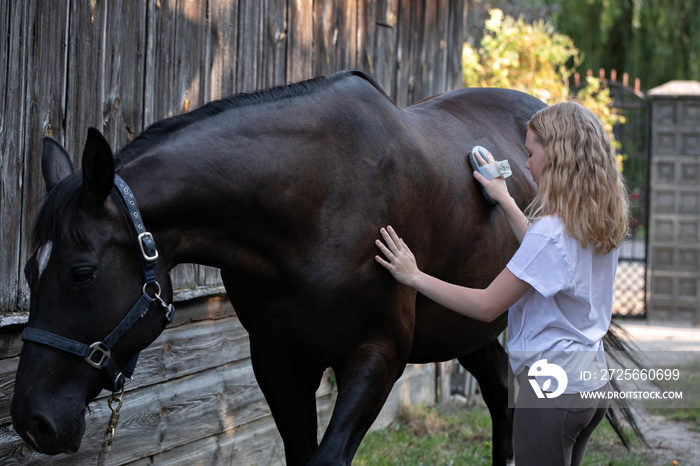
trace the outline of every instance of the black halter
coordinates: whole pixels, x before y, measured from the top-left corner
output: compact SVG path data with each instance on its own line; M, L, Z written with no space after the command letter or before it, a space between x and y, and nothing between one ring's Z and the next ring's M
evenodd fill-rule
M123 388L127 380L131 378L138 359L138 352L121 371L111 357L111 350L121 337L147 313L152 303L156 300L165 312L165 316L168 322L172 322L174 308L172 304L166 304L160 295L161 290L156 278L156 269L158 254L153 236L145 228L136 202L133 193L123 179L115 174L115 184L126 207L133 225L136 231L141 254L145 282L143 288L142 296L112 332L101 341L94 342L90 345L73 340L39 329L26 327L22 336L22 340L35 342L80 356L92 367L104 370L109 379L111 386L105 383L105 388L117 392ZM149 289L153 294L152 298L148 293Z

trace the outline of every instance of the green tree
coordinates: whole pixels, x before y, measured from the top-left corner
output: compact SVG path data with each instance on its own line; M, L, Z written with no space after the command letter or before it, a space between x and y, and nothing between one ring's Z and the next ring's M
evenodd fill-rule
M612 105L609 89L602 87L598 78L588 77L585 85L574 95L570 94L569 80L575 71L575 67L579 62L579 52L571 38L555 31L551 23L541 20L532 24L503 15L502 10L494 9L485 24L485 32L478 50L465 43L463 54L463 80L466 87L482 86L511 88L534 95L547 104L551 104L570 99L576 99L599 116L616 148L620 147L613 133L613 126L619 123L624 123L624 117Z
M700 80L700 5L697 0L552 0L558 7L553 10L552 21L560 32L571 37L583 53L581 65L583 69L617 70L619 74L626 72L632 77L640 78L644 88L649 89L674 79Z
M491 17L485 22L485 32L478 51L468 45L464 46L463 69L465 86L503 87L520 90L534 95L547 103L568 97L568 82L571 72L565 63L571 58L578 61L578 52L571 39L564 35L555 33L551 24L541 20L531 25L520 19L516 20L509 16L504 16L500 9L490 10Z

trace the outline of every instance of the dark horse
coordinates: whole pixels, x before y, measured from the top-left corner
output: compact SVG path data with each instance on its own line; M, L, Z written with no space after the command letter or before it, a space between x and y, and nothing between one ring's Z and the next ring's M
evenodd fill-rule
M407 362L423 363L457 358L478 380L494 421L494 463L504 463L512 452L506 382L506 355L496 339L506 325L505 315L491 323L476 322L446 310L396 282L374 259L379 227L390 224L405 235L423 271L462 285L485 287L500 272L518 245L502 212L485 202L465 157L477 143L510 162L509 190L523 208L536 190L526 173L524 140L528 119L545 104L523 93L492 89L463 89L443 94L400 110L371 79L359 72L342 72L332 76L214 102L190 113L155 123L115 156L98 130L89 130L80 171L75 172L66 151L54 140L45 139L42 167L49 194L34 231L36 252L25 267L32 294L29 322L16 379L11 415L17 432L37 451L53 454L79 449L86 406L104 387L121 386L95 367L107 356L117 372L153 341L168 323L168 308L157 303L170 302L172 293L167 271L177 264L190 262L219 267L228 295L250 337L252 365L284 442L287 464L348 464ZM315 392L326 367L332 367L337 379L337 400L329 426L318 446ZM128 209L115 188L115 171L131 188L150 233L137 241ZM60 345L86 348L122 326L122 319L134 321L105 349L89 356L91 365ZM154 239L160 255L149 282L144 286L144 257L155 256ZM148 296L145 310L134 319L125 316L140 296ZM58 344L46 343L48 333Z

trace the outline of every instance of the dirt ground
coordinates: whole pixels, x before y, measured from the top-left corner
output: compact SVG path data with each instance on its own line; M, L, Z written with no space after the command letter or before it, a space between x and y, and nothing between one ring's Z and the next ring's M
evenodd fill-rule
M674 361L678 364L685 364L700 358L700 328L691 326L687 324L672 324L641 321L623 321L619 324L629 333L631 341L641 350L651 356L652 363L668 362L669 352L678 352ZM642 410L637 414L641 429L648 441L654 454L659 458L658 465L671 465L673 460L677 461L679 466L691 465L700 466L700 432L697 426L666 420L663 416L650 414ZM656 357L665 361L652 360Z

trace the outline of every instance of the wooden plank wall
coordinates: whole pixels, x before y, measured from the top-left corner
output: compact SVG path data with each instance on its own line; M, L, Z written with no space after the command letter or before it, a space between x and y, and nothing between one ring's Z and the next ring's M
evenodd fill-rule
M467 0L89 0L0 0L0 92L0 336L0 464L46 463L47 459L26 450L10 426L9 409L21 340L19 336L28 313L29 295L22 269L30 254L30 228L45 195L40 166L42 136L51 135L65 146L78 167L87 127L99 127L115 149L124 145L153 121L191 110L207 102L231 94L275 86L345 69L359 69L371 74L402 107L448 89L461 87L461 51L465 32ZM120 438L109 460L113 464L167 464L226 463L246 464L275 461L283 455L276 430L249 366L247 338L223 293L217 270L188 264L172 271L179 319L142 356L136 382L129 387L118 433ZM104 400L92 404L83 448L77 456L55 459L56 464L93 464L107 418ZM326 383L319 392L320 418L327 417L333 404L330 387ZM410 371L418 381L433 369Z
M345 69L360 69L372 74L401 107L461 84L461 51L466 13L465 0L212 0L161 0L137 2L60 0L2 0L0 14L9 47L3 47L0 81L4 95L0 131L2 183L0 243L4 247L0 260L0 310L6 318L11 311L27 310L29 297L22 270L29 252L29 232L45 191L40 174L41 137L48 134L63 143L78 165L87 127L98 126L115 148L123 146L151 122L193 109L221 96L275 86ZM176 285L185 290L204 286L203 295L219 283L216 273L191 266L176 271Z

